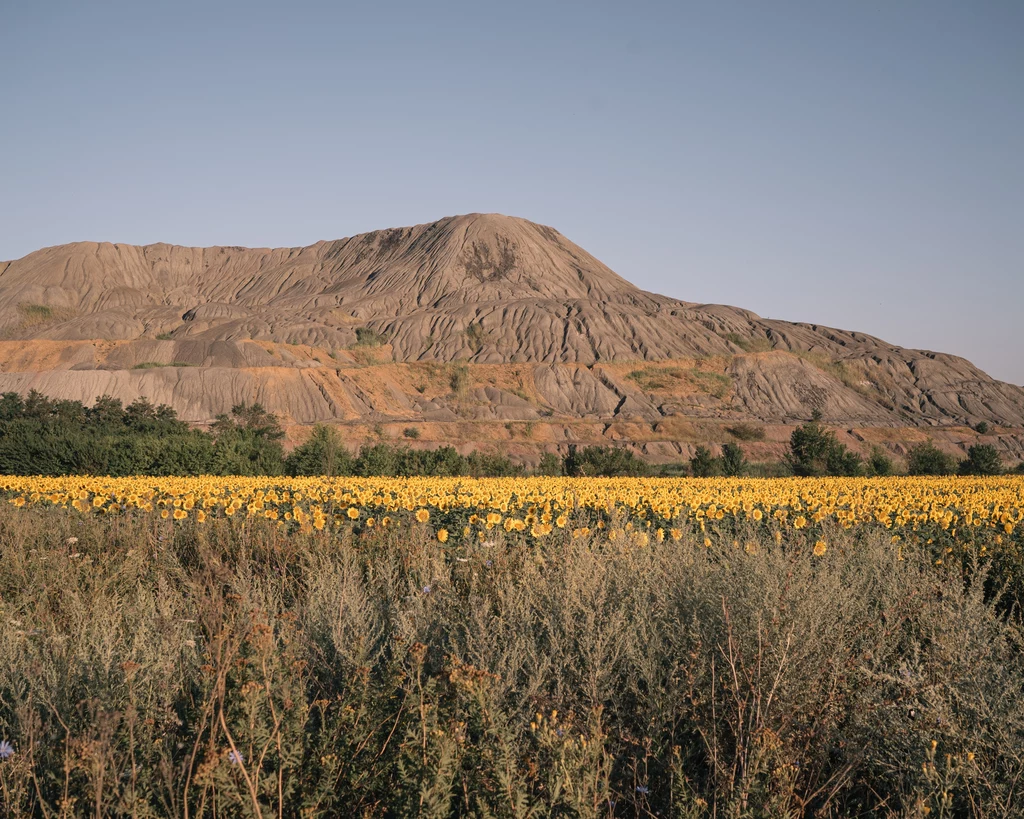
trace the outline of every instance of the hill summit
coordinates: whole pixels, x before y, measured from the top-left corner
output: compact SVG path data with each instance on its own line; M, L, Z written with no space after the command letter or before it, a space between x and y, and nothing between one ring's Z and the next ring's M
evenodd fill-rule
M187 421L203 422L241 401L259 400L295 425L321 421L352 424L511 421L548 424L552 435L536 444L551 447L590 433L572 432L574 420L604 425L598 437L614 437L616 422L661 427L668 451L685 452L684 422L793 424L818 409L832 424L861 428L971 427L981 421L1008 428L999 444L1015 453L1022 447L1014 428L1024 427L1024 389L993 380L961 357L897 347L872 336L814 325L763 319L748 310L720 305L699 305L640 290L552 228L498 214L468 214L412 227L387 229L299 248L186 247L82 242L43 249L18 260L0 263L0 390L36 390L89 403L101 394L171 403ZM479 435L462 429L461 440L493 434L481 426ZM455 384L451 368L467 368Z

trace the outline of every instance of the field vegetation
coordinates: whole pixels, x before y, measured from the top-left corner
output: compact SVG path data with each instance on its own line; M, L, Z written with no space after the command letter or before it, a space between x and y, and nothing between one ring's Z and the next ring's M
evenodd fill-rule
M464 816L695 817L1018 816L1024 761L1024 670L1015 568L1022 544L1021 479L785 480L431 480L6 478L0 521L0 812L4 816Z

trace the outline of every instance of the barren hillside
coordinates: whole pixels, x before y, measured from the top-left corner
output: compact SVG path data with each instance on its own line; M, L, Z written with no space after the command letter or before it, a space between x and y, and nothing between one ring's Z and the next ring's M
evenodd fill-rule
M472 214L409 228L394 228L302 248L262 249L80 243L48 248L0 266L0 391L31 389L90 402L102 394L170 403L185 419L202 424L239 401L259 400L294 426L323 421L349 425L356 438L420 425L440 440L538 450L574 441L630 439L655 458L686 454L693 443L729 440L726 428L745 419L780 431L819 410L855 442L885 442L896 450L925 433L958 448L977 437L969 428L984 420L993 428L992 441L1017 458L1024 447L1024 389L993 380L961 357L898 347L859 333L765 319L737 307L693 304L641 291L553 229L506 216Z

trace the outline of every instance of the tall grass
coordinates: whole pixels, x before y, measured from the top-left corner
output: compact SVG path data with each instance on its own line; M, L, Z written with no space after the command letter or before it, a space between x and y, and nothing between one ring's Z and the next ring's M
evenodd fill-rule
M13 817L298 816L651 817L1019 816L1024 769L1024 668L1019 627L984 597L983 584L893 548L886 532L867 527L834 533L823 556L739 536L742 547L721 551L694 539L645 545L636 537L556 540L541 550L502 534L485 543L441 546L427 527L285 536L269 522L217 520L200 526L170 524L153 515L92 520L58 510L1 510L0 515L0 736L14 752L0 763L0 815Z

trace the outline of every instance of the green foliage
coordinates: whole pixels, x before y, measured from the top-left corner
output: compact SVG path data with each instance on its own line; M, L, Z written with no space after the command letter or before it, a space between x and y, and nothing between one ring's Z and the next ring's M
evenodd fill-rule
M1024 671L1019 616L1009 617L984 591L984 579L937 567L928 550L895 549L882 525L828 533L828 553L816 558L798 534L780 545L749 530L736 533L746 548L705 548L703 532L631 548L602 536L561 539L541 551L496 528L491 541L438 544L430 527L343 529L290 537L266 520L174 524L154 516L88 517L60 510L16 510L0 507L0 585L4 608L0 652L0 815L14 817L300 816L573 817L792 817L943 816L971 818L1018 815L1020 771L1024 768Z
M142 398L124 408L119 399L103 395L89 408L76 401L54 400L34 391L24 398L16 393L7 393L0 397L0 473L54 475L68 474L141 475L198 474L211 471L213 460L213 442L209 435L189 428L168 405L156 407Z
M941 475L950 475L956 473L957 467L955 458L939 449L930 441L916 445L909 450L907 455L908 467L908 474L916 476Z
M345 447L337 430L332 427L317 423L308 439L301 445L297 447L285 458L284 469L286 474L294 476L335 476L353 474L353 461Z
M536 470L535 474L543 476L550 476L555 477L562 476L563 472L563 464L561 459L553 453L546 452L542 455Z
M669 389L685 377L686 372L676 367L663 367L651 366L629 372L626 377L634 381L645 391L655 391Z
M987 476L1001 475L1004 469L998 450L993 445L983 444L976 444L969 448L967 458L960 462L958 469L959 474L964 475Z
M722 447L722 454L719 460L721 467L722 474L728 477L736 477L741 475L744 471L746 463L742 449L737 444L731 443L725 443Z
M886 477L894 474L894 465L892 460L881 447L873 446L867 462L867 471L869 476L880 477Z
M697 388L706 393L720 399L724 398L728 393L732 383L728 375L722 373L710 372L697 369L690 370L690 376Z
M17 306L18 311L26 324L32 324L45 322L50 320L53 316L53 312L52 308L46 305L30 303L22 303Z
M694 477L710 477L718 474L718 469L719 465L717 461L712 455L710 449L704 446L698 446L695 450L693 457L690 460L690 469Z
M452 365L449 376L449 384L452 391L455 395L460 396L464 395L468 388L470 382L468 365L462 363Z
M151 362L143 362L133 365L132 369L147 369L169 367L190 367L195 365L185 362L177 361L169 363Z
M773 345L770 339L766 337L747 337L731 332L723 335L724 338L742 349L746 352L765 352L773 349Z
M373 348L381 346L387 343L387 336L368 326L362 326L355 329L356 337L355 347Z
M408 427L403 430L403 436L409 439L414 440L420 438L420 430L416 427Z
M745 422L741 422L725 428L725 431L738 440L747 441L763 441L765 438L765 431L763 426L757 424Z
M649 468L646 463L635 455L631 450L607 446L589 446L581 450L577 446L571 445L562 465L564 475L572 477L593 476L611 477L630 476L641 476L647 474Z
M284 471L283 431L275 415L268 413L260 403L247 404L243 403L233 406L230 415L224 414L218 415L211 429L215 436L213 474L230 475L279 475Z
M465 458L465 471L458 474L466 474L473 477L514 477L524 474L524 469L521 465L514 462L506 456L499 454L488 454L477 452L473 452Z
M786 461L796 476L855 476L861 474L863 466L860 458L837 440L834 432L823 427L820 420L820 414L816 413L811 421L800 426L793 430L790 440L790 449Z
M974 426L974 430L980 435L984 435L988 434L990 429L989 424L985 421L980 421Z
M466 327L465 333L468 343L472 350L477 353L481 351L485 345L491 340L491 335L490 331L484 329L482 323L472 323Z

